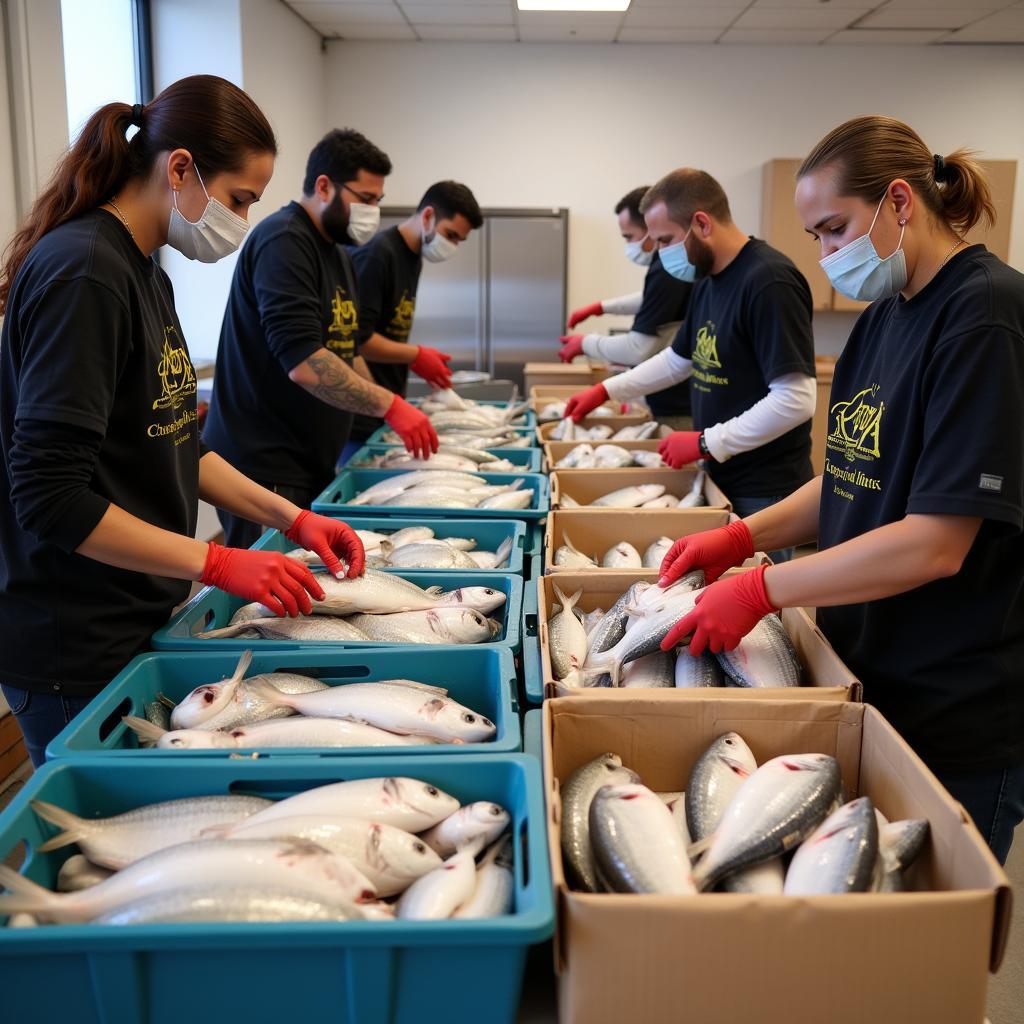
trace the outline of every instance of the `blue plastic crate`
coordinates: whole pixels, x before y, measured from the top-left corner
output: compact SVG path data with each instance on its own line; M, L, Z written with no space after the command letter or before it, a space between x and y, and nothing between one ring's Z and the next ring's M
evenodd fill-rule
M546 519L528 523L527 536L525 551L527 555L543 555L546 523Z
M540 760L542 756L543 742L543 712L539 708L525 712L523 726L523 748L525 753Z
M221 1024L225 1021L329 1021L333 1024L470 1024L515 1022L528 946L546 940L553 932L553 904L540 769L536 759L520 754L491 754L455 759L438 756L210 761L189 758L173 765L161 760L126 764L98 757L56 761L37 771L0 817L0 860L24 842L29 853L22 873L51 888L61 865L75 850L73 846L41 855L36 849L54 830L35 816L29 801L42 799L84 816L107 816L158 800L235 792L281 797L339 780L395 775L414 776L439 787L463 802L496 801L512 813L515 891L514 914L483 920L423 922L386 921L292 924L185 924L118 927L67 925L0 930L1 1019L19 1024L49 1024L64 1020L82 1024L181 1024Z
M523 471L537 473L542 471L542 452L536 448L520 448L518 449L494 449L490 452L499 458L504 458L523 469ZM367 444L356 451L345 464L345 468L374 468L368 465L370 459L386 454L400 447L395 445L387 445ZM486 465L482 465L480 470L486 470Z
M380 515L396 514L406 517L413 516L433 519L441 517L538 520L542 519L548 514L550 503L550 490L548 477L540 474L522 473L478 473L488 484L506 484L522 479L522 488L533 488L532 505L525 509L451 509L432 507L392 507L384 505L365 505L353 506L346 503L359 493L382 480L408 471L402 470L344 469L312 504L312 511L341 518L354 511Z
M517 420L515 426L532 427L536 427L538 421L536 415L531 409L527 408ZM504 408L509 404L505 401L493 400L479 400L474 403L479 405ZM422 398L413 398L408 400L417 407L422 404Z
M373 516L364 517L347 513L340 517L353 528L383 533L391 533L403 528L429 525L437 538L470 537L476 539L479 550L494 551L507 539L511 537L513 544L508 566L494 570L471 569L457 570L474 573L495 572L522 574L524 570L524 553L528 528L526 523L517 520L457 519L432 520L425 524L422 519ZM297 546L277 530L267 532L253 545L253 549L286 552ZM411 575L425 572L436 572L436 569L391 569L381 570Z
M508 573L472 571L442 573L418 570L404 571L396 572L424 589L439 585L446 591L461 587L480 586L502 590L506 595L506 603L491 616L502 622L502 631L496 639L484 644L468 645L401 645L370 641L312 641L299 643L285 640L219 639L206 640L196 637L197 633L226 626L235 612L245 603L242 599L211 587L204 588L161 628L151 638L155 650L199 650L211 653L219 651L240 651L251 647L260 650L285 650L300 647L312 649L400 649L408 651L443 650L460 650L467 646L477 649L502 648L519 649L523 585L521 577Z
M532 704L542 704L544 696L543 678L541 668L538 610L537 583L538 576L525 585L523 604L522 645L521 655L523 670L524 693L527 701Z
M384 425L373 432L366 440L365 444L374 446L383 445L393 445L394 442L390 442L385 439L388 434L393 432L389 426ZM530 448L540 449L540 443L537 437L535 426L517 426L509 427L521 437L525 436L530 439ZM490 449L497 454L510 450L503 448Z
M333 686L382 679L406 678L447 688L451 697L493 721L498 731L491 742L440 746L426 743L419 749L398 746L394 752L458 754L512 752L522 749L517 707L515 670L511 651L466 649L457 651L421 650L411 659L407 652L383 651L328 651L308 649L263 652L256 643L248 675L280 670L318 677ZM223 759L235 752L230 750L171 751L139 748L135 733L121 721L124 715L144 716L144 706L161 693L178 703L199 684L219 682L232 674L238 659L235 653L163 652L142 655L132 660L92 702L47 746L47 758L87 755L134 759L168 757L176 761L187 755ZM265 751L265 756L375 756L389 748L278 748Z

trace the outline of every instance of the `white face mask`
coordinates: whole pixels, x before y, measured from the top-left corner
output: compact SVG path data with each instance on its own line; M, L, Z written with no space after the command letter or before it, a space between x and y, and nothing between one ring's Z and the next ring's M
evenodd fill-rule
M354 202L349 205L349 221L347 229L348 235L357 245L361 245L369 241L377 232L380 222L380 209L376 206Z
M907 282L907 272L904 252L901 248L905 230L906 221L900 221L901 231L896 251L884 259L879 256L871 240L870 235L886 197L882 196L868 231L820 261L834 288L849 299L870 302L893 296L904 288Z
M629 261L640 266L649 266L653 259L653 251L648 252L643 249L645 238L638 241L630 241L625 243L625 255Z
M172 193L173 207L170 215L167 242L189 259L211 264L234 252L240 247L249 227L247 220L233 213L217 200L209 196L197 167L193 164L200 184L209 201L198 221L190 222L179 212L177 204L177 191Z
M442 235L437 229L435 224L433 237L427 240L426 236L427 230L421 226L421 254L423 258L432 263L444 262L454 256L458 245Z

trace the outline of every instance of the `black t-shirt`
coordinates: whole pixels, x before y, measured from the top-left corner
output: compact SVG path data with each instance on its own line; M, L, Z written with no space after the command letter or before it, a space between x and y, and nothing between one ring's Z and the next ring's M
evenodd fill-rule
M203 436L206 443L238 469L258 481L311 489L324 488L333 479L337 457L349 436L353 414L330 406L290 380L287 374L323 346L350 365L354 357L359 322L354 271L344 248L324 240L299 202L291 202L254 227L237 261L220 335L213 394Z
M0 434L3 446L3 499L0 503L0 681L37 692L77 695L97 693L131 658L147 648L150 635L189 593L190 583L116 568L74 553L113 503L144 521L179 534L193 535L197 521L200 444L196 422L196 378L174 308L170 281L154 261L143 256L117 218L98 209L54 229L36 244L17 275L4 319L0 363ZM47 494L52 495L52 509L40 512ZM45 444L46 437L61 439L59 446Z
M408 343L414 320L417 290L422 266L422 258L408 247L396 225L377 235L361 247L349 249L357 272L360 301L360 326L357 344L361 345L376 332L393 342ZM405 398L409 371L408 365L378 363L366 360L375 382ZM365 439L382 424L380 419L360 415L356 417L352 433L354 439Z
M865 684L865 699L878 707L930 764L941 769L992 769L1024 762L1024 442L1024 278L977 244L957 255L909 302L898 296L876 302L860 316L836 368L829 407L826 462L820 510L819 547L825 549L912 514L983 517L981 529L959 573L885 600L819 610L819 622L833 646Z
M680 322L685 319L693 283L678 280L668 273L662 266L656 250L645 276L641 306L636 315L632 327L633 331L651 336L657 335L660 328L667 324ZM647 396L647 402L656 418L660 416L685 416L691 414L690 381L683 382Z
M789 259L763 241L752 238L722 272L698 280L693 289L686 321L671 345L678 355L693 361L692 394L694 425L698 431L742 414L768 394L771 380L792 372L815 376L812 325L812 300L806 280ZM727 496L748 497L786 496L811 479L809 420L762 447L739 454L721 464L709 461L709 474Z

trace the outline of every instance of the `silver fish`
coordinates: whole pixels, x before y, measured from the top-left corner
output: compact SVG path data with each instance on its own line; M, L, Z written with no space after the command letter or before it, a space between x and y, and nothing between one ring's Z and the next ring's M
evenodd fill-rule
M494 623L474 609L460 606L448 606L422 611L382 615L354 615L348 621L370 639L381 642L411 644L463 644L488 642L495 636Z
M663 652L658 651L631 662L625 669L621 684L623 688L671 688L674 684L674 670L676 658L674 651Z
M485 484L485 478L475 474L452 471L441 471L419 470L398 474L381 480L361 492L347 504L356 505L376 504L387 497L392 497L419 484L437 484L448 482L464 487Z
M669 537L662 536L647 547L642 558L642 567L649 569L659 569L663 560L672 546L673 542Z
M614 647L625 634L629 618L628 608L634 605L652 585L641 581L634 584L619 598L608 612L592 630L588 631L588 661L593 657ZM611 686L611 677L607 673L590 681L593 686Z
M560 835L565 872L571 886L577 890L597 892L598 886L590 837L589 810L595 795L602 786L639 782L639 775L622 765L621 757L613 753L605 753L573 771L561 787L561 805L562 809Z
M658 497L642 503L639 507L643 509L664 509L675 508L679 506L679 500L673 495L665 494Z
M657 432L660 425L655 421L647 421L640 424L627 426L622 428L612 435L612 440L631 441L645 440L654 436Z
M756 627L743 638L734 650L719 652L716 656L724 672L737 686L755 688L800 686L802 667L792 643L778 616L771 613L760 620Z
M434 529L424 526L401 528L388 536L382 536L381 540L388 540L396 548L406 545L433 539L435 535Z
M556 462L553 468L558 469L565 469L576 468L579 464L580 460L586 458L592 459L594 454L594 448L588 443L585 442L577 445Z
M372 638L352 623L333 616L321 615L293 617L269 617L251 620L196 634L199 639L225 639L245 636L251 632L260 638L276 640L317 641L365 641Z
M664 468L665 464L660 454L656 451L634 450L630 450L629 453L635 465L646 468Z
M237 795L218 795L171 800L142 806L109 818L85 818L47 802L36 800L30 805L39 817L63 830L39 846L39 852L47 852L75 843L93 865L116 871L161 849L197 839L204 830L219 825L232 825L269 806L271 801L257 797Z
M441 865L415 881L403 894L398 904L398 918L408 920L435 920L448 918L472 897L476 883L475 855L480 849L479 843L464 848L453 855Z
M909 819L885 824L880 830L879 835L880 844L894 859L898 867L902 871L910 867L918 856L930 832L929 821L922 819Z
M473 494L463 491L420 488L413 488L391 498L378 503L383 506L400 508L407 507L467 509L478 507L481 499Z
M840 794L841 782L838 764L832 756L821 754L781 755L765 763L744 782L729 804L716 832L705 840L708 849L694 871L699 890L707 890L730 874L780 856L790 851L816 829L827 815Z
M62 864L58 874L56 888L57 892L73 892L90 887L110 877L114 872L110 869L101 867L94 864L81 854L77 854L70 857Z
M438 607L460 606L474 609L484 614L490 614L505 604L507 599L503 591L488 587L462 587L451 591L443 592L438 596Z
M549 647L552 669L555 678L559 680L565 679L572 672L581 668L587 657L587 638L581 622L574 613L574 608L582 593L582 589L567 599L556 585L554 591L561 605L561 610L550 618L548 626Z
M714 655L705 651L694 657L686 647L678 650L676 657L674 683L677 688L690 688L717 687L725 685L724 675L720 666Z
M481 501L477 507L481 509L502 509L513 510L531 508L535 491L531 488L503 492L490 496Z
M642 567L642 562L640 554L633 545L623 541L608 549L602 557L601 566L606 568L627 569L638 569Z
M563 544L555 551L554 564L559 567L568 568L594 568L598 565L594 560L577 549L569 537L567 532L563 532Z
M708 504L707 500L704 494L704 488L706 481L706 474L703 470L699 470L695 476L694 482L690 491L679 500L679 507L702 507Z
M694 764L690 774L686 792L686 811L688 828L694 841L704 840L717 829L729 804L745 780L757 770L756 760L743 738L735 732L728 732L715 739Z
M594 451L595 465L600 468L626 468L633 464L633 456L625 449L611 444L601 444Z
M827 818L797 850L786 873L784 892L788 895L814 895L834 893L865 892L871 886L878 852L878 831L873 805L868 797L862 797L842 806Z
M384 456L379 463L380 467L387 469L399 468L432 470L438 469L473 472L479 468L476 462L461 456L445 452L438 451L426 459L417 458L405 452Z
M549 436L551 440L562 441L571 441L576 439L577 431L577 427L574 421L570 418L562 418L551 432Z
M442 857L447 857L459 850L482 839L485 846L493 843L509 826L511 817L507 810L494 802L480 801L462 807L443 822L422 833L420 838L433 850Z
M642 484L615 490L606 494L591 502L591 507L631 508L635 508L652 499L660 497L665 491L664 485L656 484Z
M456 919L476 919L489 918L511 913L514 905L514 880L510 866L501 862L500 858L507 845L503 840L495 844L487 853L477 868L475 884L472 896L451 916Z
M589 812L590 828L598 879L609 891L681 895L695 892L689 859L680 832L671 812L656 794L642 784L603 786L594 796Z
M385 541L381 549L388 565L397 567L450 569L459 570L476 568L476 562L465 552L447 544L423 543L411 543L395 549Z

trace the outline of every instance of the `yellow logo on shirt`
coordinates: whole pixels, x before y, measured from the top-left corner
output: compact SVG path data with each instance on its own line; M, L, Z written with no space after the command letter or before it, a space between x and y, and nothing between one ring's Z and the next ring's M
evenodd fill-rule
M351 298L346 298L344 289L338 285L331 303L332 321L328 328L327 348L346 361L351 361L355 353L355 335L358 329L358 315L355 303Z
M395 306L394 313L388 328L388 337L397 341L406 341L411 333L415 311L415 297L410 298L407 290L404 290L401 298Z
M197 388L195 374L188 353L178 337L174 325L165 326L161 358L158 364L157 372L161 383L161 396L152 402L152 409L179 409L187 398L196 394Z
M717 350L717 337L715 325L709 320L696 333L696 344L693 356L693 363L705 369L722 367Z
M879 384L873 384L854 395L850 400L839 402L830 407L830 417L833 427L827 438L827 448L842 453L850 463L858 459L872 461L880 457L880 430L885 403L876 401L879 390Z

